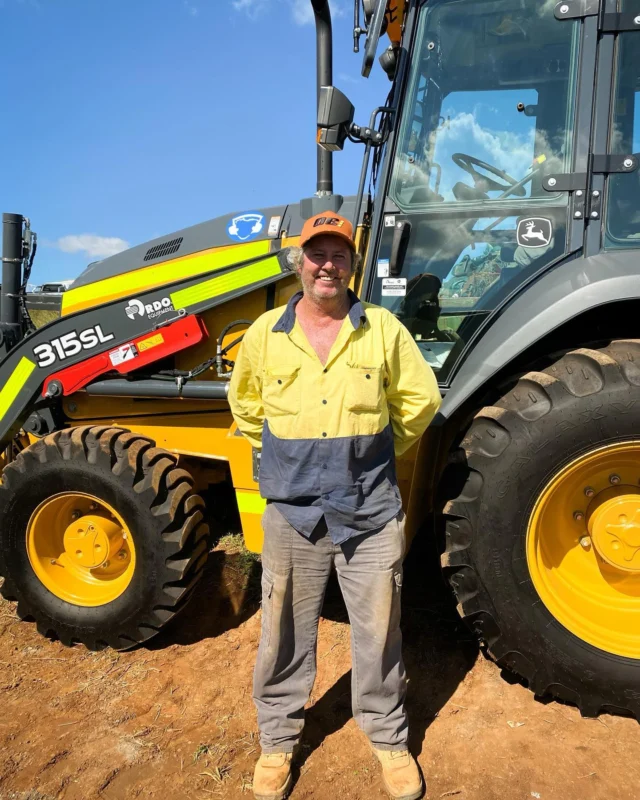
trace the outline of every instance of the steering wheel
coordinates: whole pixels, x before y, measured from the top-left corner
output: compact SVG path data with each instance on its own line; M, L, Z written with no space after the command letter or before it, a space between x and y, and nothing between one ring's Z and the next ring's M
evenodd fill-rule
M471 175L474 182L474 186L484 192L491 190L503 191L512 187L519 183L519 182L502 170L479 159L468 154L460 153L453 153L452 159L456 165ZM500 183L485 175L480 174L474 167L478 167L492 174L501 179L504 183ZM511 192L515 196L521 197L526 196L526 191L523 186L519 186Z

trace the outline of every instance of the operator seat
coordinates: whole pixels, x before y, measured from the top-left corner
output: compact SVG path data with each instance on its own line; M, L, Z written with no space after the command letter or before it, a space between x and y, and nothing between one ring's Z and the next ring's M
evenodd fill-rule
M422 185L417 187L412 194L410 202L412 205L436 203L444 202L444 197L426 185Z
M489 196L484 192L476 187L470 186L461 182L457 182L452 188L452 192L457 201L464 202L468 202L482 200L490 200Z

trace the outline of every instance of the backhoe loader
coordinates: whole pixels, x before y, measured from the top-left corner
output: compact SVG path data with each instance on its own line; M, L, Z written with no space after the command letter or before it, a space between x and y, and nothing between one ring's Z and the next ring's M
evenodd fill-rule
M462 616L495 662L523 678L534 693L575 703L587 717L607 711L640 716L640 38L639 0L354 0L354 49L362 48L362 75L382 67L390 79L390 94L368 118L354 123L355 109L333 82L331 21L328 0L311 0L316 20L318 72L318 181L315 195L288 205L242 210L159 238L88 266L62 297L62 317L35 331L23 302L36 242L27 218L4 213L0 382L0 433L4 466L0 491L0 570L3 593L42 634L94 648L127 648L150 638L187 605L204 568L210 544L205 502L211 487L229 486L248 549L260 551L263 500L258 491L259 454L238 433L225 398L237 348L247 327L265 310L284 305L298 286L289 258L306 217L334 209L355 221L364 264L352 286L363 299L386 307L405 324L437 376L444 397L440 412L421 441L397 464L409 535L433 536ZM363 146L364 154L358 192L346 198L333 192L332 161L335 152ZM276 384L265 389L265 403L277 402ZM390 39L376 66L380 39Z

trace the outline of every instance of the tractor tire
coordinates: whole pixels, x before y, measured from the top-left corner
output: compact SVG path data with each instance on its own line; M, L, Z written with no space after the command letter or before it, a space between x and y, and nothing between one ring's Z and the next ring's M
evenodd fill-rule
M486 654L509 671L519 674L538 697L551 696L577 705L583 716L594 717L603 712L640 716L640 341L614 341L600 349L579 349L563 354L544 370L526 374L492 406L483 408L475 417L448 466L442 484L450 499L444 507L445 537L442 565L456 596L460 614L483 643Z
M4 576L3 597L18 601L17 612L22 619L35 621L40 633L70 646L78 642L95 651L106 647L123 650L152 637L186 605L202 573L208 555L209 539L202 499L192 491L191 475L176 466L176 456L155 446L153 441L121 428L88 426L54 432L25 449L4 470L0 487L0 575Z

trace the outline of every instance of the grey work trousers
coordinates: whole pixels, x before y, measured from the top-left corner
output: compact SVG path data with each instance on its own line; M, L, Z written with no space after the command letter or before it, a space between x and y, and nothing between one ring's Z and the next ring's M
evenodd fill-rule
M406 686L400 625L402 562L404 550L404 517L402 513L382 529L357 535L341 545L333 544L322 519L310 539L298 533L272 504L268 504L262 520L264 532L262 591L262 630L254 676L253 698L257 707L262 752L292 752L304 726L304 709L315 681L318 625L331 567L335 566L351 625L352 687L353 716L373 745L379 749L402 750L407 748L408 723L404 705Z

